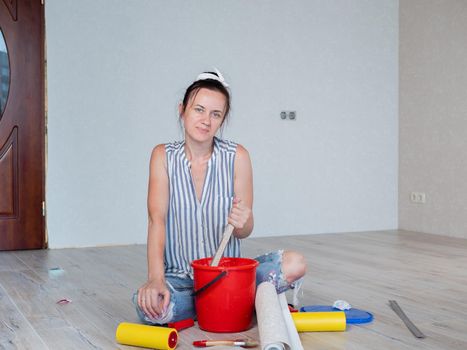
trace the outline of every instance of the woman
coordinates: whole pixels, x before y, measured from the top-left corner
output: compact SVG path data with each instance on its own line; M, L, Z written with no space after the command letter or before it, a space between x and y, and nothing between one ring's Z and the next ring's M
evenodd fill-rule
M219 139L216 135L228 116L230 108L230 95L227 84L218 70L203 73L188 87L178 109L185 136L184 141L158 145L154 149L151 156L148 198L149 217L147 250L148 260L148 280L134 296L137 312L143 322L151 324L160 324L195 317L194 303L191 295L193 288L192 272L190 263L194 260L214 255L222 237L224 227L229 223L234 226L233 235L225 251L225 256L240 257L240 240L249 236L252 232L254 223L252 210L253 198L253 188L252 169L249 154L245 148L233 142ZM257 283L268 280L274 283L279 293L292 287L305 273L304 257L298 253L287 251L278 251L256 258L260 263L257 270Z

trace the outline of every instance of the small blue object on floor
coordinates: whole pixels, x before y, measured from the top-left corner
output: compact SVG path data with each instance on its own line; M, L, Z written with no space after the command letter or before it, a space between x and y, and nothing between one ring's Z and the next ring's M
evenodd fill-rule
M48 270L48 274L50 278L56 278L60 277L65 274L65 270L59 267L53 267Z
M352 308L348 310L344 310L346 317L346 324L362 324L371 322L373 319L373 315L369 312L358 309ZM338 311L342 311L332 306L320 305L312 305L310 306L305 306L300 309L301 312L325 312Z

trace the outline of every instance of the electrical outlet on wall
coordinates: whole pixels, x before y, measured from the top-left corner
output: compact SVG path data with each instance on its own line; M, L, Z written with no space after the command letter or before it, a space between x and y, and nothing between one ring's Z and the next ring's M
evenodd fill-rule
M411 202L416 203L425 204L426 202L426 194L423 192L411 192L410 197Z
M280 118L283 120L296 120L297 116L297 111L281 111L280 114Z

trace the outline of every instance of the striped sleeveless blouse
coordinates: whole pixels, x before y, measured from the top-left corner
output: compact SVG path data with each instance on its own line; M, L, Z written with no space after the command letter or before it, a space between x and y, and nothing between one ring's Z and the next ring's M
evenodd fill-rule
M234 163L237 144L230 141L214 138L213 152L207 166L207 171L200 202L197 198L191 172L191 165L185 154L184 141L170 143L165 145L169 183L169 203L166 221L166 239L164 259L166 275L193 277L190 263L194 260L214 255L221 240L232 205L234 194ZM230 241L223 256L240 257L240 240L232 236Z

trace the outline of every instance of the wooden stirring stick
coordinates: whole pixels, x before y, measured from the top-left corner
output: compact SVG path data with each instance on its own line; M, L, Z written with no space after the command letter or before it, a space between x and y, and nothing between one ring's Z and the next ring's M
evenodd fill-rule
M223 254L227 244L230 239L231 236L234 229L233 225L229 224L228 224L225 229L223 235L223 237L214 257L211 262L211 266L218 266L218 265Z

